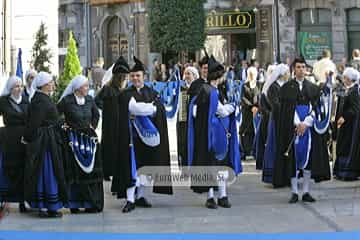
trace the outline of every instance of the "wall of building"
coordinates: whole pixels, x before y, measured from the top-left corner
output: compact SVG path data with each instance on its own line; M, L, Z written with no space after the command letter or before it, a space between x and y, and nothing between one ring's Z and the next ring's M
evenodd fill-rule
M30 65L32 53L32 48L35 41L35 35L39 27L41 22L44 22L47 28L46 32L48 35L48 48L50 48L53 55L51 62L50 69L54 75L58 75L58 10L58 5L57 1L53 1L33 0L29 1L11 0L12 8L12 54L16 57L18 48L22 48L23 56L22 54L24 72L30 68Z
M280 0L280 31L281 53L282 59L284 59L288 56L293 57L298 54L296 48L297 41L296 37L297 29L297 24L296 14L298 10L312 8L323 8L331 10L331 18L332 22L331 26L332 48L333 57L336 62L340 62L343 57L348 57L347 21L346 14L347 9L360 7L360 2L356 0L303 0L299 1L295 0Z

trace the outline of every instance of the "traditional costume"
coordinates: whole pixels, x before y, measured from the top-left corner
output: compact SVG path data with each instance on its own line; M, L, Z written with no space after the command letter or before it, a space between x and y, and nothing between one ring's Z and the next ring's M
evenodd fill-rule
M118 159L119 155L118 147L118 143L120 136L119 123L120 119L119 110L119 94L123 91L117 83L118 79L111 80L114 74L127 74L129 70L129 67L124 58L121 55L116 62L111 68L110 75L106 74L107 81L103 83L103 87L96 96L95 101L98 108L102 110L102 123L101 146L100 150L103 167L103 172L105 180L110 180L109 177L113 175L114 164Z
M66 143L62 141L62 132L60 118L56 106L52 101L50 96L40 90L44 85L49 84L52 80L52 76L44 72L40 72L33 81L32 86L32 92L30 95L29 113L24 138L27 150L27 157L25 167L25 198L30 204L32 208L36 208L40 210L40 217L62 217L62 213L57 211L62 208L67 202L67 195L64 172L63 151Z
M321 133L317 129L315 124L319 116L318 111L320 102L321 90L318 86L305 79L297 79L295 78L287 82L281 87L279 96L280 100L279 117L279 123L282 125L276 129L276 139L277 143L276 158L274 168L273 183L274 187L287 186L291 179L292 195L289 203L296 203L298 200L298 178L301 170L304 179L302 200L308 202L314 202L315 200L310 194L310 181L313 177L317 182L330 179L329 157L324 132L328 129L325 126ZM296 68L305 68L305 62L300 59L296 59L294 64ZM298 135L294 129L300 126L306 126L303 135Z
M261 91L256 80L257 76L257 71L255 67L249 67L248 70L248 80L251 72L252 76L252 79L247 81L243 86L242 93L241 101L242 121L239 132L240 134L240 138L242 158L244 159L247 157L254 156L254 140L256 127L254 121L254 115L252 111L253 107L259 107L258 97Z
M64 115L67 126L65 140L69 143L68 146L65 171L68 188L69 207L72 213L78 213L80 208L85 208L85 212L93 213L102 211L104 204L103 177L101 161L96 131L99 119L99 111L92 97L88 95L86 96L80 96L76 95L75 91L84 85L88 83L88 79L83 76L76 76L69 84L60 98L58 105L58 109L59 113Z
M25 152L25 147L21 142L21 137L23 136L25 128L28 108L29 103L27 98L20 93L20 96L14 96L12 93L13 88L18 85L22 86L22 80L15 76L9 78L1 95L0 100L0 114L3 118L3 121L5 126L0 128L0 202L20 202L19 208L20 212L25 212L26 210L24 203L24 178Z
M220 174L220 172L229 170L226 168L224 171L223 167L229 167L233 169L236 175L242 171L237 133L235 114L235 104L230 104L217 88L218 82L225 72L224 67L212 57L208 61L209 71L208 78L209 84L204 84L198 96L191 101L189 110L188 131L188 165L192 167L201 167L210 171L207 167L216 167L218 170L216 174ZM206 203L206 207L212 209L217 208L217 205L227 208L231 208L226 191L226 177L218 179L217 185L201 184L192 182L191 188L194 192L199 193L208 192L208 197ZM214 197L214 192L217 188L219 192L218 201L216 204Z
M276 66L273 72L270 76L269 82L266 83L263 89L264 94L270 110L269 121L268 123L266 144L264 153L263 164L262 180L263 182L272 184L273 171L274 163L276 160L276 149L277 145L276 136L276 129L281 126L279 119L280 101L279 97L280 89L286 82L280 78L290 71L288 65L282 64Z
M143 80L144 66L138 59L134 57L135 65L131 70L131 74L138 75L138 80L143 83L138 85L134 84L119 95L119 113L121 117L119 120L120 142L118 146L121 152L114 167L114 175L111 188L112 192L117 193L118 198L126 198L127 202L123 209L124 214L133 210L135 206L144 207L151 207L151 205L145 197L145 185L149 184L149 179L146 172L142 172L138 173L142 167L157 166L163 171L160 173L170 177L170 157L165 107L161 103L158 94L150 88L144 85ZM172 187L171 180L159 183L155 176L153 189L153 193L172 194Z
M359 128L360 100L358 89L359 72L353 68L346 68L343 74L343 76L348 78L352 83L350 86L345 86L345 96L339 96L339 103L337 107L336 122L341 118L345 120L343 124L339 125L337 131L336 159L333 173L336 178L340 180L344 180L348 181L357 179L360 173L360 160L355 152L359 152L359 144L358 140L359 132Z

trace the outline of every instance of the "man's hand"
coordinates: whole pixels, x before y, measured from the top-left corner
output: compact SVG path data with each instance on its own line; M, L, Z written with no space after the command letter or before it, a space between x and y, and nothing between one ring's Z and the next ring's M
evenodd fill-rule
M253 114L253 117L255 117L258 111L258 108L254 106L254 108L253 106L251 110Z
M306 124L302 123L301 122L298 126L297 124L296 131L296 132L298 136L302 136L304 135L306 130L307 130L308 126Z
M340 117L337 122L337 128L341 128L341 126L345 123L345 119L342 117Z

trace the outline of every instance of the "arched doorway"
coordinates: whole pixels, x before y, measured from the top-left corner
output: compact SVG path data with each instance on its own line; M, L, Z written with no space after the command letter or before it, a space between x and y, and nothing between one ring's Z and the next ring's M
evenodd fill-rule
M105 62L105 66L108 67L117 60L117 58L121 55L123 55L127 60L128 52L128 39L125 33L124 29L123 24L120 18L116 16L110 18L108 22L107 26L105 26L106 34L106 40L104 43Z

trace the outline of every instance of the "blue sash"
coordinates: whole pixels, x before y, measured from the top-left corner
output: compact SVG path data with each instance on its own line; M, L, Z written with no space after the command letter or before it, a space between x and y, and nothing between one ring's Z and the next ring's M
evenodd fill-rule
M333 98L333 93L331 85L328 83L331 83L331 78L328 78L328 82L327 83L324 87L321 94L319 104L315 109L314 126L315 131L319 134L323 134L327 131L331 118Z
M160 135L158 130L156 127L149 118L150 117L144 116L136 116L132 122L134 127L136 130L138 135L142 141L142 142L148 146L153 147L158 146L160 143Z
M129 145L131 168L131 178L133 183L136 183L137 177L137 166L134 147L133 138L133 130L131 122L131 119L129 115L128 127L129 125Z
M307 128L303 136L297 136L294 143L295 152L296 166L297 170L306 168L307 165L309 160L311 148L311 129ZM305 118L309 115L310 111L310 106L308 105L300 105L296 106L296 114L298 115L299 119L301 122L305 120Z
M189 104L188 124L187 139L187 154L188 166L191 166L192 164L193 159L194 155L194 135L195 137L194 130L194 122L193 111L197 97L195 97L197 96L193 97Z
M97 138L88 136L82 133L79 133L72 130L69 130L69 135L68 133L69 140L69 144L74 155L76 161L81 169L86 173L91 173L93 170L95 161L95 157L97 148Z

